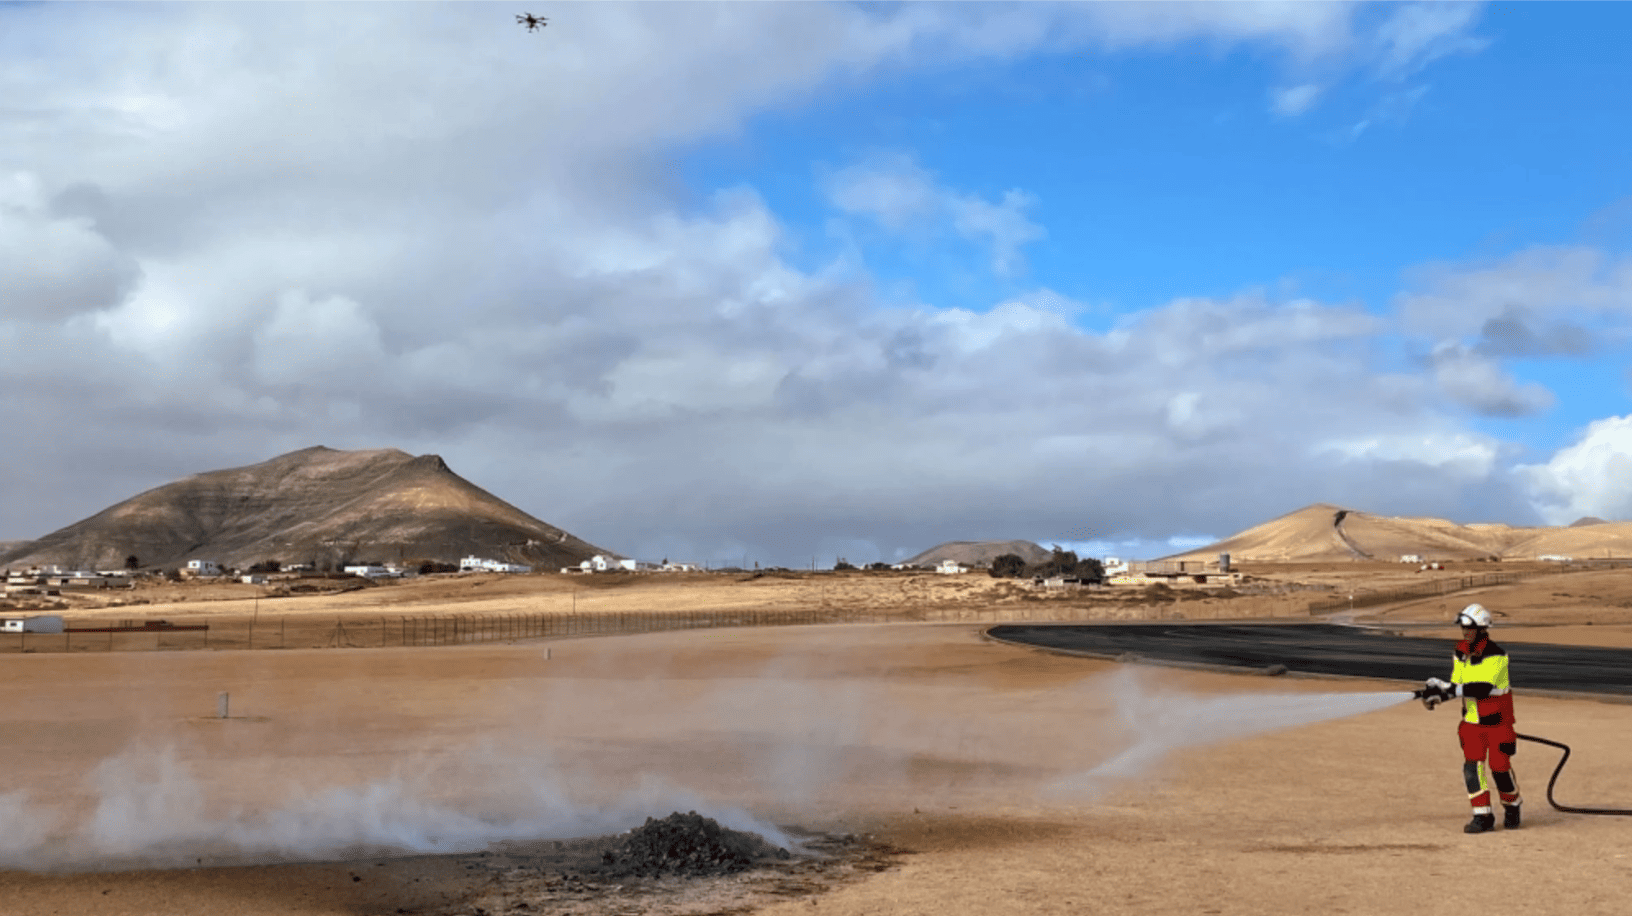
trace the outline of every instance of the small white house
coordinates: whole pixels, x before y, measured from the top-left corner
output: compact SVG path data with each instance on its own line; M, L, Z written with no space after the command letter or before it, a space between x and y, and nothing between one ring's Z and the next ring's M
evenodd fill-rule
M582 562L579 567L585 571L636 570L639 564L634 559L624 559L603 555L596 555Z
M1422 559L1421 555L1415 554L1406 554L1400 556L1400 562L1405 563L1421 563Z
M936 568L936 572L940 574L960 574L969 572L970 568L952 559L943 559Z
M49 634L60 634L66 632L63 617L55 615L37 615L32 617L10 618L0 619L0 632L21 633L31 632Z
M502 561L480 558L473 555L462 559L460 563L460 572L477 572L528 573L532 571L532 567L528 565L507 563Z
M188 574L196 576L213 577L222 575L223 571L221 566L218 562L211 560L189 560L184 571Z
M366 578L385 578L393 575L384 565L364 564L343 567L343 571L351 575Z

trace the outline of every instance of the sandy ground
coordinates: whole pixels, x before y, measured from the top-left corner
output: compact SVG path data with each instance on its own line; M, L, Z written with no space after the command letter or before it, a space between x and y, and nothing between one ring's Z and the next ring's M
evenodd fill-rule
M1478 890L1514 913L1623 913L1632 875L1632 819L1556 813L1544 802L1555 751L1523 744L1517 766L1528 799L1525 829L1468 838L1453 714L1400 701L1409 684L1232 675L1123 666L984 642L977 624L898 624L718 630L422 649L148 652L12 655L0 663L0 739L6 767L0 814L0 913L202 916L309 914L733 913L1424 913ZM805 857L740 878L666 883L602 880L581 870L574 851L653 817L693 808L740 828L825 838ZM1476 596L1501 614L1506 639L1632 646L1632 572L1577 574L1489 590ZM1558 791L1563 803L1632 808L1632 705L1520 695L1520 728L1574 747ZM809 581L762 579L728 584L603 586L588 600L670 606L838 600ZM1026 601L970 577L966 585L895 582L899 603ZM1441 626L1468 595L1368 612L1368 620ZM517 589L492 601L560 601L560 594L455 580L416 607L466 607L450 590ZM1126 615L1198 609L1201 601L1118 605ZM386 594L379 589L323 598L322 615ZM219 693L230 692L231 717L216 718ZM175 615L174 603L142 606L143 613Z

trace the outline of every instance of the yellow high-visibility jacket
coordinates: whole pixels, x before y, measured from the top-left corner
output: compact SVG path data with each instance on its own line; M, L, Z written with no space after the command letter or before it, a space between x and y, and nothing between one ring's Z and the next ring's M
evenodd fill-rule
M1486 637L1471 646L1468 641L1459 642L1453 655L1451 683L1462 685L1460 692L1464 702L1463 721L1481 725L1512 725L1515 721L1511 692L1508 655L1504 650Z

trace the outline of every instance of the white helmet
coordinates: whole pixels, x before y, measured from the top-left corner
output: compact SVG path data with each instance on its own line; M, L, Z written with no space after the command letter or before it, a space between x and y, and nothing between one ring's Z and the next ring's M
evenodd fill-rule
M1489 611L1479 603L1467 605L1458 615L1457 622L1459 626L1469 626L1481 629L1488 629L1492 621L1492 617Z

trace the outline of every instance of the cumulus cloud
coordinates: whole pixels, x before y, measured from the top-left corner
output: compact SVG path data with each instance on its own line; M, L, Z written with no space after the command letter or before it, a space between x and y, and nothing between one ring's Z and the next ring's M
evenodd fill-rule
M1523 313L1529 320L1583 322L1607 317L1623 319L1632 314L1632 257L1615 257L1595 248L1538 246L1483 264L1432 264L1416 270L1410 278L1411 287L1397 296L1394 303L1408 331L1445 340L1481 332L1489 322Z
M1427 361L1442 393L1453 401L1487 416L1512 417L1543 413L1556 402L1555 395L1542 386L1518 379L1508 365L1514 361L1544 359L1567 361L1592 356L1626 345L1628 316L1632 316L1632 260L1587 247L1535 247L1487 263L1427 265L1411 273L1408 288L1393 298L1401 332L1427 344Z
M108 242L90 218L53 213L41 178L32 172L0 173L0 301L3 317L41 321L61 320L83 313L115 307L132 290L141 273L135 259Z
M1024 214L1037 200L1021 189L1008 189L995 201L940 185L933 176L906 155L879 156L835 171L824 179L829 202L845 213L868 216L893 232L934 232L945 226L964 239L981 242L989 246L993 270L1004 276L1015 272L1020 267L1020 248L1045 237L1047 231Z
M1549 524L1566 525L1587 516L1616 520L1632 519L1632 415L1605 418L1591 423L1573 444L1560 450L1545 463L1518 466L1514 472L1523 482L1536 509Z
M1563 317L1545 323L1535 321L1522 307L1512 307L1499 315L1486 320L1480 330L1476 349L1481 353L1500 358L1551 356L1578 356L1590 354L1595 348L1593 333Z
M1552 406L1555 397L1545 387L1535 384L1522 384L1501 369L1496 360L1454 344L1441 344L1433 353L1430 360L1436 380L1445 394L1453 400L1482 414L1505 417L1523 416L1540 412Z
M852 262L798 266L783 221L751 187L692 194L674 184L673 150L737 132L755 115L894 70L1066 48L1251 41L1298 55L1360 53L1347 4L579 5L545 34L526 34L484 5L421 5L409 17L379 5L12 6L0 10L19 50L0 74L0 98L28 100L0 128L0 396L13 421L0 487L11 536L36 536L185 473L244 464L313 444L442 453L462 475L586 539L644 557L785 561L830 548L857 562L960 537L1056 537L1089 527L1107 543L1195 530L1223 533L1320 499L1383 511L1452 512L1474 492L1516 512L1529 509L1516 489L1482 476L1476 458L1448 463L1397 443L1458 440L1435 401L1439 390L1503 355L1468 342L1444 371L1391 371L1377 349L1391 322L1356 306L1245 293L1177 299L1090 331L1072 321L1084 306L1047 289L962 305L890 302ZM950 187L906 154L856 161L827 177L834 206L896 232L935 231L979 247L992 270L1019 275L1024 247L1044 237L1027 190ZM1480 292L1489 282L1449 266L1400 306L1434 341L1476 335L1518 347L1509 301ZM1576 285L1607 310L1619 267L1598 262ZM1545 343L1561 311L1525 302L1524 326ZM1241 503L1247 490L1274 492L1277 506Z

